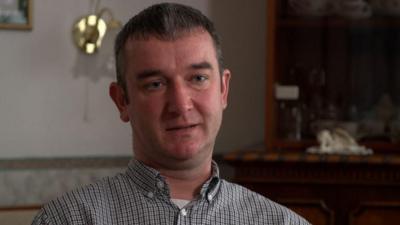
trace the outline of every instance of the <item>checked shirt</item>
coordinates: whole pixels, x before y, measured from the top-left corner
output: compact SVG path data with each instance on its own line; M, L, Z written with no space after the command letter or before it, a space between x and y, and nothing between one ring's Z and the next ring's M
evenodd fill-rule
M129 163L127 171L113 177L105 178L98 182L72 191L46 204L39 212L31 225L118 225L175 224L198 225L202 224L217 225L255 225L259 224L272 225L308 225L309 223L299 216L285 207L273 202L266 198L241 186L229 182L220 178L217 164L213 161L213 173L210 179L202 186L199 196L181 209L171 201L168 186L159 172L134 159Z

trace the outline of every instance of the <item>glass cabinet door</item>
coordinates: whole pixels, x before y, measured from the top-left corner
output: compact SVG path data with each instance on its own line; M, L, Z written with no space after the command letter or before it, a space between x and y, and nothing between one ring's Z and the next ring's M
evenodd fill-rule
M271 110L273 124L267 124L267 129L272 129L270 140L274 149L303 149L316 143L316 135L320 130L340 128L346 131L359 142L377 151L393 151L400 147L400 0L277 0L269 5L274 11L269 10L274 17L269 29L274 37L268 47L273 48L273 60L269 61L274 69L272 75L273 89L271 105L267 105L267 110Z

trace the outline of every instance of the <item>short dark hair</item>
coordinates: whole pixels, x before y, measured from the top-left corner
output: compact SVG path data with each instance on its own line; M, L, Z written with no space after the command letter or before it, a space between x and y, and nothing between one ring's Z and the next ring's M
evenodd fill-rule
M124 75L124 47L127 40L131 37L138 39L145 39L151 36L154 36L162 40L176 40L180 35L198 28L203 29L209 33L212 38L216 53L220 72L221 74L224 68L223 63L222 51L219 37L212 22L198 10L188 6L174 3L161 3L149 7L130 19L118 34L115 41L114 51L115 55L116 65L117 82L124 90L126 93L126 81Z

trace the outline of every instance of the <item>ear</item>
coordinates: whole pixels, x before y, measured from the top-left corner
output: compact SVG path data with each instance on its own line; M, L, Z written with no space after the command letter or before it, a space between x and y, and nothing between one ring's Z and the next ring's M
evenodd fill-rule
M128 110L128 105L126 95L122 87L115 82L112 82L110 85L109 90L109 94L112 99L117 107L120 113L120 117L123 122L127 122L130 120Z
M231 76L231 74L229 70L225 69L223 72L221 79L221 90L222 96L221 94L222 99L222 103L224 110L227 106L229 89L229 85Z

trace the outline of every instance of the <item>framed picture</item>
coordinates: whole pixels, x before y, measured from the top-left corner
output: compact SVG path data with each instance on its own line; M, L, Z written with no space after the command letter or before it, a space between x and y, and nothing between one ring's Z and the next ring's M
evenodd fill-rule
M0 29L18 29L27 30L32 29L32 0L0 0Z

